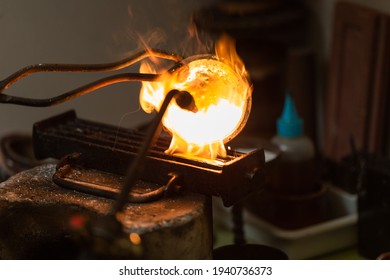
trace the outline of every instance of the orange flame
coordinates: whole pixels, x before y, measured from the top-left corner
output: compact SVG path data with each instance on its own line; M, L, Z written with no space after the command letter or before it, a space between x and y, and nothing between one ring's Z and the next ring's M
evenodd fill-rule
M214 159L218 157L226 157L224 143L228 142L240 132L245 124L249 115L251 104L251 95L252 89L243 62L236 53L234 41L227 36L223 36L216 44L216 56L207 55L193 56L182 61L183 65L171 73L167 72L161 82L143 82L140 97L140 104L145 112L150 113L154 110L158 111L167 93L173 89L186 90L193 96L198 112L191 112L180 108L175 102L171 102L162 121L164 126L172 136L172 141L166 153L173 154L182 154L186 156ZM144 61L141 65L140 72L149 73L155 73L156 65Z

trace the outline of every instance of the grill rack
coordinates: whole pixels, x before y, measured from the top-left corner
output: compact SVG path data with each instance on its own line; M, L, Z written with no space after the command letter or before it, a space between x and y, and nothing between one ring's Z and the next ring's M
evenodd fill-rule
M70 154L78 153L82 167L100 170L120 175L125 175L128 166L136 156L139 148L144 138L144 133L138 130L120 128L113 126L77 118L75 111L69 111L34 124L33 131L33 143L35 155L38 159L51 158L61 159ZM228 151L228 157L224 159L211 160L187 158L175 155L170 155L163 153L168 147L171 139L167 136L163 136L152 146L147 157L147 161L139 178L143 181L164 185L169 181L172 173L179 174L183 187L190 191L221 197L225 206L231 206L250 193L260 190L264 184L264 151L261 149L245 154L234 151Z

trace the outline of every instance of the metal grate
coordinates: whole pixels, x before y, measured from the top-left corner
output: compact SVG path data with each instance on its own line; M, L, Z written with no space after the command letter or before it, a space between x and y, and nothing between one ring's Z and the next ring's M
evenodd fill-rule
M34 150L37 158L41 159L51 157L59 159L74 153L79 153L82 166L121 175L125 174L130 163L134 159L143 140L143 133L137 130L130 130L77 118L74 110L34 124L33 134ZM263 186L264 156L263 150L259 150L246 154L230 151L228 158L213 160L188 158L165 154L164 151L169 147L170 137L160 137L150 151L140 179L153 183L166 184L169 180L169 174L174 173L179 174L185 187L189 190L222 197L226 206L230 205L247 194Z

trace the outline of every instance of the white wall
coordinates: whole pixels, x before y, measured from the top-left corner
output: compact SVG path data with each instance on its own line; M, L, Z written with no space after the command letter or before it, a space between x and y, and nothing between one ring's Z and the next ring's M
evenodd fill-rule
M114 61L124 58L138 48L139 44L136 34L144 35L150 31L159 29L165 33L165 41L151 43L151 47L158 47L173 51L187 35L187 28L191 14L200 7L212 4L216 0L186 0L79 0L56 1L51 0L0 0L0 80L24 66L39 63L101 63ZM33 108L0 104L0 135L15 131L30 131L34 122L61 112L74 108L80 117L127 127L131 127L147 121L148 116L139 110L138 97L140 85L132 83L111 86L68 103L49 108ZM6 93L29 97L48 97L53 96L107 75L108 74L75 73L60 74L44 73L30 76L19 82L6 91ZM138 66L125 70L129 72L138 72Z

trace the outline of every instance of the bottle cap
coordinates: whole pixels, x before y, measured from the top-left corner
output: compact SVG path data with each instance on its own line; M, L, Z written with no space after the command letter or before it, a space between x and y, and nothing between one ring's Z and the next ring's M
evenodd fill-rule
M287 94L285 100L283 111L281 116L277 121L277 135L284 137L297 137L303 135L303 120L299 116L296 110L293 100L289 94Z

